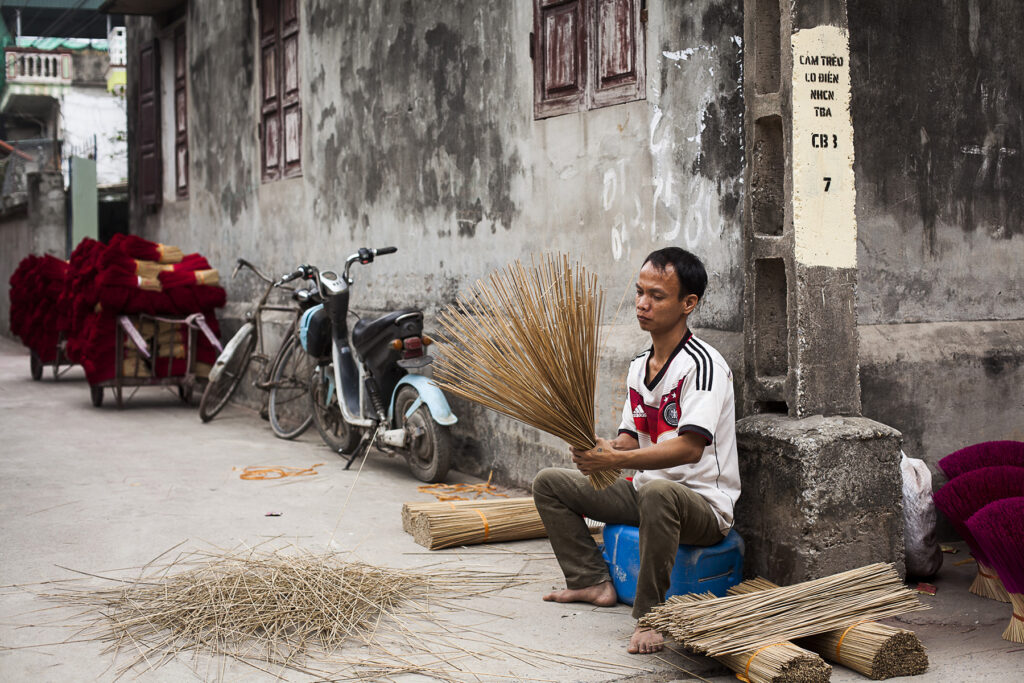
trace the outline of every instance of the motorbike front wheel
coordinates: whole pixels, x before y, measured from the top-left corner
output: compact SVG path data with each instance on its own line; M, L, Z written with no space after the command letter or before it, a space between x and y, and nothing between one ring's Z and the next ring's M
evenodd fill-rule
M407 433L407 459L413 475L422 481L432 483L443 481L450 469L452 450L452 439L448 427L439 424L433 420L426 403L422 403L411 414L406 417L409 408L419 398L419 394L414 387L406 385L401 387L396 398L394 410L397 427L404 428Z
M324 443L336 453L349 455L354 452L360 441L361 435L359 431L343 419L338 403L339 399L338 390L334 385L333 365L317 366L313 373L309 389L313 422Z

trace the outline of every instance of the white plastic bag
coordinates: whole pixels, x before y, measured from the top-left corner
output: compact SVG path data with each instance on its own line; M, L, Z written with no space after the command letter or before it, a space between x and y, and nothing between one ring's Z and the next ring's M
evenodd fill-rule
M943 559L941 549L936 540L936 513L932 495L931 473L923 460L910 458L901 452L901 459L903 506L905 531L904 536L906 569L909 576L927 577L936 573L942 565Z

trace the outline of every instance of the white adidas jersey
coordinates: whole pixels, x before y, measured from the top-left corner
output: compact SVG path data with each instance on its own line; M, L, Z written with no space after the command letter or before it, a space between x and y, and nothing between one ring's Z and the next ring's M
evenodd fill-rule
M647 482L657 478L680 482L706 499L715 513L722 533L727 533L733 524L733 507L740 494L740 484L735 432L735 403L731 372L723 357L712 347L696 338L688 331L659 373L647 382L647 362L653 349L649 349L631 361L627 379L627 392L619 432L632 434L643 448L687 432L699 433L708 443L699 462L658 470L638 471L632 480L637 490Z

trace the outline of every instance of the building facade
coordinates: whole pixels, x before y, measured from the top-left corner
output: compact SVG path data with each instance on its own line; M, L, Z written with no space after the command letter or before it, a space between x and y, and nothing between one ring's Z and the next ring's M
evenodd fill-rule
M305 0L245 0L235 3L110 1L106 9L127 14L131 229L145 237L202 252L225 273L239 256L282 273L300 263L335 266L358 247L397 245L399 252L357 273L353 305L364 312L416 305L432 316L496 267L548 251L566 252L600 274L609 303L597 420L599 433L615 430L627 361L645 347L631 308L634 276L646 252L673 244L702 256L712 280L694 326L742 372L744 264L742 229L744 163L753 151L744 149L743 2L739 0L537 0L504 4ZM905 452L930 462L973 441L1024 437L1024 184L1021 153L1024 61L1013 47L1024 31L1016 0L952 3L848 0L856 186L859 356L863 414L903 431ZM562 443L493 414L458 401L461 469L526 486L539 467L567 461ZM254 293L254 282L229 281L228 331Z

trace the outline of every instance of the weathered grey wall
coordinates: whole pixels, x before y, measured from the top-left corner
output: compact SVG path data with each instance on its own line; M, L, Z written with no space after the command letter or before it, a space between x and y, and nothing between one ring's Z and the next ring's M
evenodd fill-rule
M1019 0L913 0L893 3L886 0L849 0L858 199L860 291L858 313L860 324L1024 319L1024 54L1019 47L1024 34L1024 13Z
M168 198L156 213L144 212L133 195L133 227L145 236L203 252L225 272L239 255L280 271L304 261L333 266L359 246L397 245L400 252L358 271L354 305L371 310L414 305L432 315L481 276L515 258L556 250L570 253L601 274L609 298L609 319L625 294L617 321L632 323L631 291L635 271L647 251L678 244L703 256L713 280L696 325L739 335L742 264L740 226L743 157L740 76L742 19L739 0L701 0L684 4L651 2L647 30L647 100L534 122L532 66L527 45L533 17L530 3L330 2L301 2L300 70L303 116L303 177L270 183L260 181L255 4L191 3L188 14L190 198L181 202ZM470 447L461 459L464 469L486 472L492 466L515 470L510 479L522 485L563 446L537 447L538 434L459 403L460 433ZM624 364L648 342L635 334L633 344L617 333L599 401L602 428L614 429L611 413L620 411ZM129 59L135 65L139 47L159 32L148 19L129 19ZM233 303L253 298L252 279L226 283ZM136 74L129 81L130 140L134 129ZM226 311L229 330L241 307L234 304Z
M857 315L860 325L863 414L903 431L907 455L924 458L942 483L936 460L963 446L990 439L1024 438L1024 219L1024 55L1018 47L1024 35L1024 13L1018 0L915 0L895 3L884 0L848 0L852 57L853 113L856 150L859 282Z
M9 280L20 261L30 254L40 255L49 254L64 259L66 255L65 197L62 175L57 172L35 172L26 175L27 200L24 205L7 209L0 217L0 284L3 294L0 298L0 334L10 337L10 311Z

